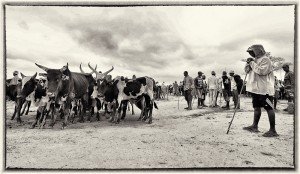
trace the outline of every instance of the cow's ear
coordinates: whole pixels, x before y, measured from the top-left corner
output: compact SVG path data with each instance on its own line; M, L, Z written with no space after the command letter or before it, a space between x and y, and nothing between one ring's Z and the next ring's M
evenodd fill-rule
M22 77L22 78L27 77L22 73L20 73Z
M37 71L31 78L31 79L35 79L37 75Z
M68 68L68 64L64 66L59 70L62 72L66 71Z

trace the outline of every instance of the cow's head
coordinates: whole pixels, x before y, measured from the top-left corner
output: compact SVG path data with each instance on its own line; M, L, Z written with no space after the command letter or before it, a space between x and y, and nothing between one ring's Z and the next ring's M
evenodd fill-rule
M97 97L104 97L105 93L111 88L112 88L112 77L111 75L107 75L104 79L98 79L97 82L97 86L94 87L94 91L92 95L94 95L91 97L95 96L96 93L97 95Z
M22 79L21 85L22 84L20 91L21 90L18 96L16 97L19 98L24 98L26 97L34 91L36 87L37 83L35 79L37 75L37 73L36 73L32 76L25 76L25 75L21 73Z
M71 73L68 68L68 64L64 66L60 69L50 69L41 65L36 64L37 66L47 72L47 81L48 93L49 97L53 97L58 95L64 90L68 89L69 82Z

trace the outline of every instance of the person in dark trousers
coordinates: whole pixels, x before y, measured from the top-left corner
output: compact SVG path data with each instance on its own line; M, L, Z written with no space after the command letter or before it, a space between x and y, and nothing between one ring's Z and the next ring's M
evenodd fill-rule
M203 107L207 107L208 106L204 104L206 103L204 103L206 98L206 96L208 92L207 83L205 79L206 79L206 77L203 73L202 77L203 81L203 89L202 93L201 104Z
M275 127L275 113L273 107L273 96L275 92L274 88L274 84L275 78L274 76L272 63L269 57L266 56L266 53L262 45L253 45L246 50L252 57L247 59L247 63L245 67L245 72L248 73L248 79L246 84L247 86L246 90L252 93L252 102L254 110L254 118L252 126L245 127L242 129L252 132L258 132L258 125L261 115L261 108L263 107L267 112L270 125L270 130L263 134L264 137L273 137L278 136Z
M237 109L240 109L240 95L239 95L241 92L243 84L243 80L241 79L240 75L236 74L232 77L234 77L234 80L236 84L237 92L236 91L237 95L237 99L238 97L237 101L238 105L237 103Z
M203 87L203 83L202 74L203 74L200 70L198 73L198 76L194 79L194 83L195 87L198 100L198 103L197 107L198 109L202 108L202 104L204 104L200 101L202 100Z
M193 98L191 91L192 93L192 88L194 84L193 83L193 78L189 76L187 71L184 71L183 87L185 99L187 101L188 107L184 109L191 110L192 110L192 96Z
M227 72L225 71L223 71L222 76L223 84L223 88L222 90L224 99L226 103L226 105L221 108L223 108L228 110L230 109L229 105L230 99L229 97L231 89L230 80L227 75Z
M229 78L231 82L231 91L234 104L234 108L238 107L237 108L239 109L240 107L238 101L238 94L237 85L234 79L234 71L232 71L234 70L230 71L229 75L231 76Z

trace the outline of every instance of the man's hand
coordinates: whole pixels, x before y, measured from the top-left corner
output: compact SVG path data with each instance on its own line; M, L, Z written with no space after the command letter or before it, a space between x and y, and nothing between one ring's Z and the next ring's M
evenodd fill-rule
M246 62L249 64L251 61L254 61L254 59L250 57L249 59L248 57Z

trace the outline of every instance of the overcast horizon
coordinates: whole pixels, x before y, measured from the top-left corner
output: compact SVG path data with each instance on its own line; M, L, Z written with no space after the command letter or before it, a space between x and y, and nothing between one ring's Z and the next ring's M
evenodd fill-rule
M80 72L79 68L80 62L85 72L92 72L88 67L89 61L92 66L98 65L97 70L106 71L114 65L114 69L111 73L113 77L121 75L131 78L134 73L137 77L150 76L160 83L165 82L169 84L183 79L183 71L187 70L192 77L196 77L198 71L202 71L208 77L211 71L216 71L217 76L221 76L222 71L234 70L237 74L243 75L245 62L240 61L251 56L245 51L253 44L262 44L267 52L271 52L272 56L285 58L286 62L294 63L294 5L288 6L154 6L120 7L40 6L11 6L5 5L6 16L5 20L6 38L6 58L7 78L11 78L14 69L26 75L32 75L36 72L40 73L44 72L33 63L39 64L50 68L59 69L68 63L71 72ZM275 72L279 79L283 78L285 72Z

